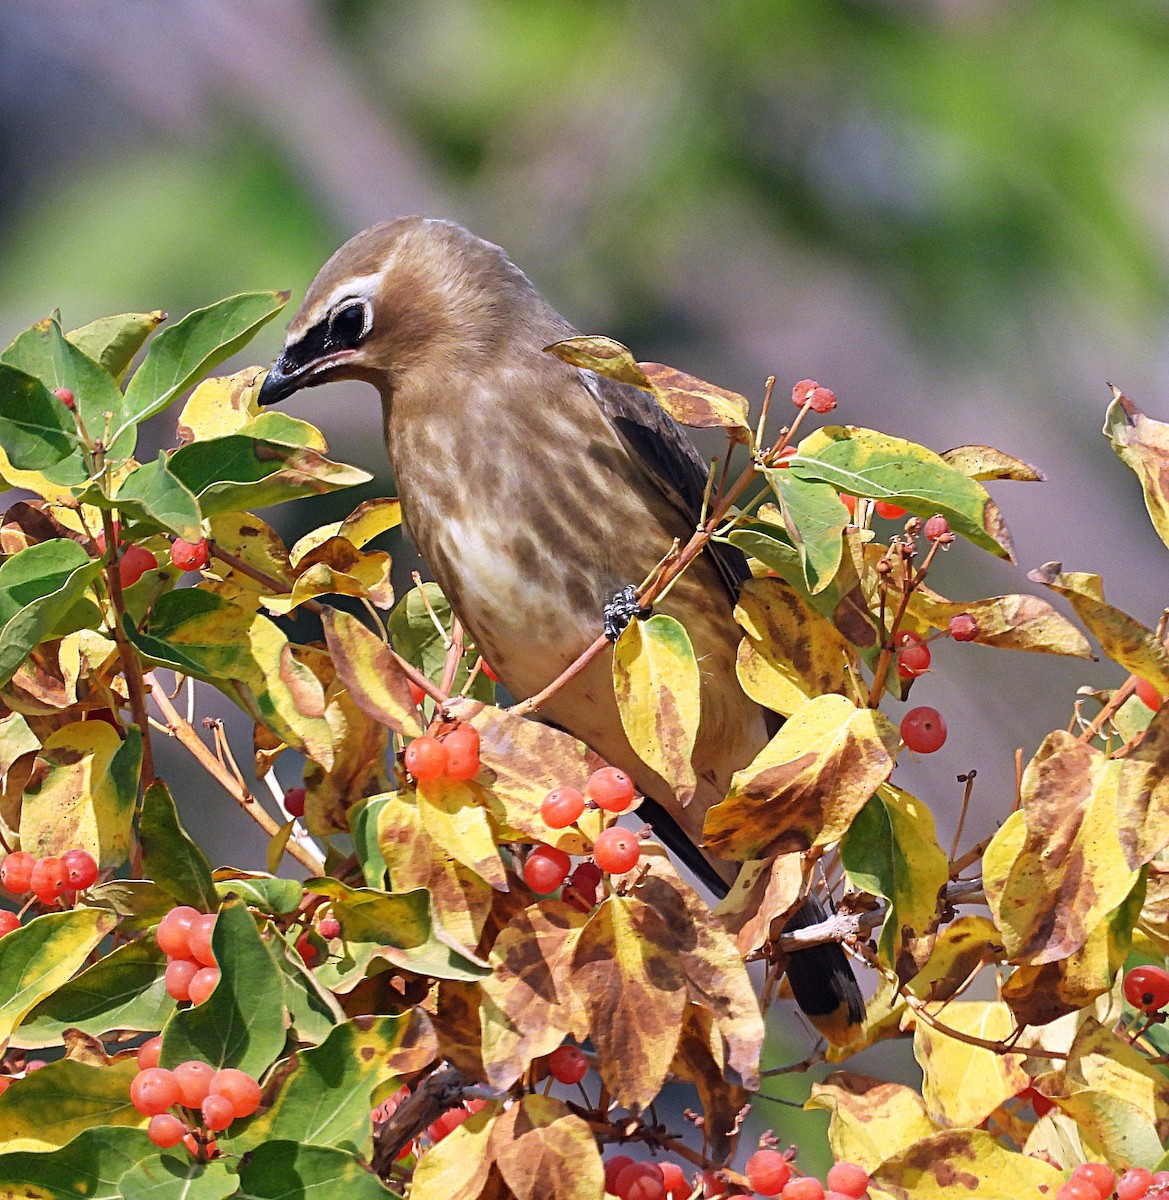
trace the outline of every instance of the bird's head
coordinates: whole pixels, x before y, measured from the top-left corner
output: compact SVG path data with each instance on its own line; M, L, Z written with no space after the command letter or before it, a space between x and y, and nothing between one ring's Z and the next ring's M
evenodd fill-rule
M376 225L354 236L331 257L318 274L288 328L285 347L265 379L258 399L261 405L275 404L301 389L340 379L359 379L376 385L386 402L412 373L448 379L456 373L479 369L503 343L514 340L514 325L522 313L530 320L533 300L539 310L545 307L524 275L510 262L500 248L478 238L453 222L408 216Z

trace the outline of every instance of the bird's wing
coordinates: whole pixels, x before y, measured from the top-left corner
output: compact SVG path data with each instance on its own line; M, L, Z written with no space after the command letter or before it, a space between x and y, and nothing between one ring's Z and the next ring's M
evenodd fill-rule
M647 391L606 378L590 371L581 371L585 383L594 396L602 412L639 464L691 530L696 526L701 516L702 501L708 473L707 467L684 428L667 413ZM706 548L733 602L737 601L739 588L751 575L745 556L736 547L711 541Z

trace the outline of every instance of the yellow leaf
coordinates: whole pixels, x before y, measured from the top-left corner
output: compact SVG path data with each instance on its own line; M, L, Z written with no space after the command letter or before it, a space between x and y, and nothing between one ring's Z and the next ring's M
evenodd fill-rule
M871 1174L885 1159L896 1155L937 1131L920 1096L912 1088L850 1072L834 1072L823 1081L813 1083L806 1108L826 1110L830 1115L828 1137L835 1160L855 1162Z
M727 1074L723 1043L710 1010L691 1003L686 1010L682 1034L670 1071L673 1076L692 1082L697 1090L703 1113L703 1134L711 1156L718 1160L724 1158L733 1147L733 1138L738 1129L738 1118L745 1105L750 1103L753 1094Z
M1148 863L1169 843L1169 706L1153 716L1139 746L1119 762L1119 776L1117 782L1117 815L1121 843L1130 866L1135 867Z
M499 891L508 891L506 876L487 811L478 801L478 789L461 781L441 777L417 784L416 800L420 819L433 839L444 851Z
M733 935L738 952L745 957L761 947L770 938L772 922L793 910L804 886L805 862L802 852L793 852L770 859L750 861L744 864L732 888L714 911L724 926Z
M732 430L750 430L748 401L742 395L722 388L671 367L651 362L643 362L638 364L651 386L654 396L663 409L681 424L699 428L723 427Z
M589 370L606 377L647 391L652 390L652 385L627 348L613 339L596 335L580 335L544 347L545 351L578 368Z
M1166 477L1166 469L1169 464L1169 425L1147 417L1122 393L1113 386L1113 400L1107 411L1103 432L1109 437L1116 453L1136 474L1141 484L1146 507L1154 527L1163 541L1169 546L1169 481Z
M762 858L839 840L878 786L888 778L893 768L900 735L880 711L859 708L850 700L835 693L814 698L799 707L749 766L735 773L728 797L708 812L704 828L705 844L718 856L734 859Z
M976 1126L1004 1102L1030 1085L1030 1079L1022 1067L1025 1054L1004 1054L977 1046L948 1035L919 1017L914 1034L914 1054L923 1072L922 1096L933 1121L942 1126ZM946 1027L989 1041L1004 1041L1016 1030L1016 1024L1008 1007L1000 1002L953 1001L937 1009L937 1019Z
M177 424L179 442L186 443L233 434L241 430L262 412L256 401L265 372L263 367L249 367L228 376L208 378L197 386L182 409Z
M942 453L940 457L948 464L972 479L981 480L1011 479L1016 481L1039 482L1046 480L1043 472L1034 466L1004 452L985 445L972 444L956 447Z
M945 926L936 940L929 958L920 972L908 982L909 990L920 999L943 1000L950 999L980 966L999 962L1004 952L1002 939L992 921L983 916L965 915Z
M345 520L327 524L307 533L294 544L290 556L293 563L298 564L312 550L332 537L340 536L359 549L381 534L400 525L401 521L401 502L395 498L375 498L361 503Z
M502 1105L495 1101L474 1114L441 1141L431 1147L420 1159L413 1175L410 1191L412 1200L477 1200L487 1186L493 1161L489 1148L492 1125Z
M516 1200L581 1200L585 1197L600 1197L603 1191L604 1169L594 1136L585 1121L571 1112L563 1101L548 1096L526 1095L499 1115L492 1128L489 1154Z
M700 720L700 672L686 629L676 619L659 613L644 621L634 618L620 636L614 648L613 667L614 686L623 728L636 754L670 785L679 803L686 804L694 794L696 779L691 760Z

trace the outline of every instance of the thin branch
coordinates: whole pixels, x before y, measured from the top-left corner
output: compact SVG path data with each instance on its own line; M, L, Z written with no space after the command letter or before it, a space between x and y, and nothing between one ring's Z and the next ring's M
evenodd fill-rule
M948 861L953 861L957 854L972 794L973 787L977 772L972 769L965 774L958 776L958 781L964 782L964 793L958 821L951 847Z
M385 1123L375 1131L373 1156L371 1166L376 1175L383 1177L391 1170L399 1152L428 1128L438 1117L461 1101L469 1090L469 1079L457 1067L445 1065L437 1068L417 1084Z

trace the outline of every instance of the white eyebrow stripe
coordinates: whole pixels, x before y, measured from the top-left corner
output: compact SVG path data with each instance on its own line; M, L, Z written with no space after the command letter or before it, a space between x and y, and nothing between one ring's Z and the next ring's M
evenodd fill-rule
M337 303L346 299L361 299L370 300L380 286L384 275L384 268L379 272L365 276L349 278L337 286L329 295L323 307L326 314L332 311Z

